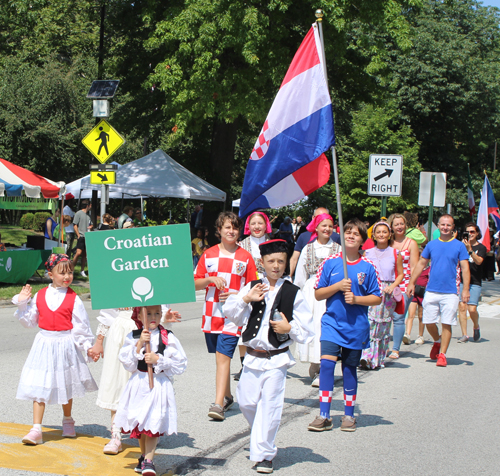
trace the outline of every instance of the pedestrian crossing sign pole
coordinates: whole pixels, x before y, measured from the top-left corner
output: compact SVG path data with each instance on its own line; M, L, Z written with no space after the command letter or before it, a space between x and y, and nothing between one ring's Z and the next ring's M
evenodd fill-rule
M85 146L99 162L103 164L125 143L125 139L105 120L101 120L85 137L82 142Z

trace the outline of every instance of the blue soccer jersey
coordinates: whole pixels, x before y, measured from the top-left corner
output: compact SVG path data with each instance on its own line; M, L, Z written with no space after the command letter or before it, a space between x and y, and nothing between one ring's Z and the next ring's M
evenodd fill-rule
M345 302L343 292L337 292L326 300L326 311L322 318L321 333L321 340L333 342L342 347L353 349L363 349L369 347L370 341L370 326L367 315L369 307L362 305L352 305ZM367 259L361 256L355 263L348 263L348 276L352 282L351 289L355 296L381 295L379 279L374 265ZM318 271L316 279L315 289L327 287L339 282L344 278L342 254L336 254L326 259Z

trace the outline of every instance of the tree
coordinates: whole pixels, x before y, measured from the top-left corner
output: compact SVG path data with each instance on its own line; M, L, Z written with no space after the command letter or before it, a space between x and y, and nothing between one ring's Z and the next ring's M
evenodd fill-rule
M68 69L53 59L49 59L41 66L27 64L18 58L4 58L0 83L0 156L17 164L55 180L73 180L74 174L88 173L84 165L89 164L84 155L84 150L80 142L86 132L92 127L88 101L80 92L81 84L85 80L78 75L78 67Z
M476 0L458 0L450 1L428 0L420 11L411 11L408 17L412 27L413 47L409 55L401 55L396 47L393 52L391 65L394 69L392 84L397 104L421 144L419 158L425 170L442 171L461 179L453 185L462 188L467 179L466 164L470 162L472 171L481 170L491 162L491 152L495 140L498 135L500 86L497 80L500 73L500 35L498 10L485 8Z
M384 106L365 105L358 111L353 114L353 132L347 139L345 144L339 147L339 160L341 195L345 216L372 217L380 216L381 204L381 198L367 195L368 170L369 154L394 154L403 155L403 174L402 197L389 197L387 208L389 214L396 211L414 209L418 194L418 180L414 180L420 170L420 165L418 161L419 143L415 138L410 127L402 120L392 101L388 101ZM332 185L332 196L335 190Z
M292 57L314 19L312 15L317 6L324 9L327 34L327 57L336 66L331 68L330 85L339 95L349 87L349 97L356 96L354 84L371 82L367 71L376 69L376 64L383 55L380 43L371 45L371 54L363 48L366 37L365 31L374 25L394 36L396 43L404 47L409 46L408 25L401 13L421 1L384 1L362 0L355 6L350 2L292 2L288 0L274 0L263 3L259 1L193 0L188 3L178 2L174 3L163 20L157 24L154 36L146 44L153 51L159 48L166 48L165 59L155 66L147 84L159 87L165 93L165 113L166 123L171 131L167 140L170 145L210 130L210 149L204 157L210 166L212 182L228 191L230 187L239 132L249 123L258 133ZM359 26L356 38L352 34L352 27Z

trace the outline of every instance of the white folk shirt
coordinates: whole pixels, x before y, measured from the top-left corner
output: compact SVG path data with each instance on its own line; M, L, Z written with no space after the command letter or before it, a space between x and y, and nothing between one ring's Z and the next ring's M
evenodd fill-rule
M72 326L71 333L78 348L86 355L88 349L93 346L94 337L90 325L88 316L83 303L80 298L76 295L72 316ZM26 300L19 302L18 295L14 296L11 302L19 307L14 315L25 328L32 328L38 325L39 312L36 304L38 293L30 300ZM46 304L51 311L56 311L62 303L65 297L68 288L64 287L55 287L51 284L47 287L46 298Z
M295 284L302 289L307 281L310 277L306 270L307 250L307 244L303 249L300 255L297 265L295 275L294 284ZM314 252L317 257L321 259L326 259L331 253L331 248L334 242L330 238L327 244L323 245L317 240L313 241Z
M293 319L290 323L291 327L289 335L293 341L303 344L309 343L314 338L314 329L312 313L301 291L298 289L293 308ZM269 321L274 302L279 290L285 281L281 277L277 282L273 291L268 291L265 295L266 308L257 336L242 344L254 349L271 351L277 349L268 341ZM246 326L252 310L252 303L246 304L242 299L251 290L251 283L249 283L236 295L230 295L224 306L225 316L238 326ZM270 359L257 357L247 354L244 361L244 365L255 370L268 370L285 366L290 369L296 362L289 350L281 354L274 355ZM269 282L265 276L261 281L269 287ZM290 343L282 343L279 348L286 348Z

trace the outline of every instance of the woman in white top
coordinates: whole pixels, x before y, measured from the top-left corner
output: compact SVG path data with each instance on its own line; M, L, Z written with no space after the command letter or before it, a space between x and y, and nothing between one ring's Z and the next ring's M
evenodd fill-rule
M316 301L314 293L314 285L316 278L316 274L321 264L329 256L341 252L341 246L334 242L331 238L334 226L333 218L328 214L320 214L308 225L307 230L313 233L311 240L303 249L300 255L295 274L295 279L294 283L302 289L305 298L313 313L315 336L312 342L305 344L298 344L298 356L301 361L311 363L309 371L311 378L313 379L312 386L316 387L319 386L320 347L321 325L321 320L326 308L326 300L320 301Z

